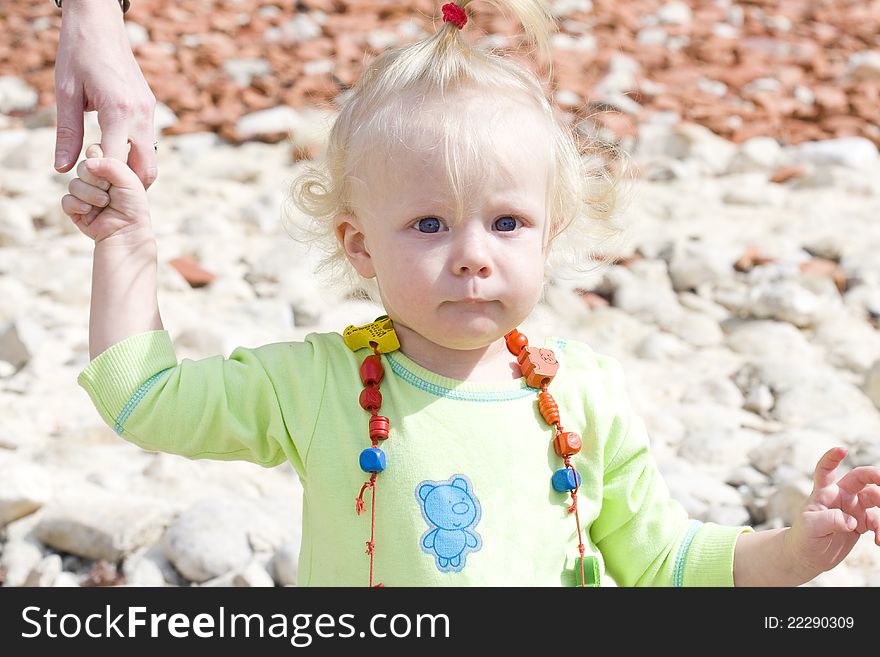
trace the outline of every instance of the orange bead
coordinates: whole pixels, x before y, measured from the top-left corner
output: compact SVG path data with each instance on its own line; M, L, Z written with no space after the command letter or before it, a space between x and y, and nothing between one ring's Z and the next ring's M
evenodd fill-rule
M388 439L389 435L390 427L390 422L388 418L383 416L375 415L370 418L369 425L369 429L370 439L375 441Z
M562 457L576 454L581 450L582 444L580 436L574 432L557 432L554 442L554 448L557 454Z
M528 386L536 388L542 388L549 385L558 370L558 363L552 350L548 349L530 347L526 346L522 348L517 358L523 375Z
M372 386L363 389L360 394L359 401L362 408L370 412L378 411L382 403L382 395L378 388Z
M542 416L547 423L552 425L558 423L560 420L560 416L558 406L551 394L546 391L542 391L539 395L539 409Z
M504 336L505 338L507 349L515 356L519 356L522 348L528 346L528 337L521 333L516 329L514 329Z
M378 385L381 381L384 375L384 369L382 365L380 357L374 354L365 358L360 367L360 376L362 381L365 386Z

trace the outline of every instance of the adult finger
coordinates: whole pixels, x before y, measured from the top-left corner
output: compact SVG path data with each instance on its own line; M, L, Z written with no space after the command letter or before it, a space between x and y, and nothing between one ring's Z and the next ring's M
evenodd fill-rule
M105 157L127 162L128 157L129 123L132 108L128 102L122 101L110 107L98 109L98 120L101 132L101 141L100 145Z
M847 453L846 449L842 447L834 447L826 452L820 459L814 472L813 483L814 481L814 491L829 486L835 482L834 472Z
M128 158L128 163L131 169L136 173L146 189L157 179L157 155L151 122L149 130L143 129L137 132L131 141L131 147Z
M84 100L81 93L75 93L71 95L65 95L60 87L57 91L57 118L55 156L55 169L60 172L66 172L75 164L82 149L84 130L83 122Z
M854 494L857 493L870 484L875 484L880 485L880 468L873 466L860 466L852 470L842 477L838 484L839 487Z

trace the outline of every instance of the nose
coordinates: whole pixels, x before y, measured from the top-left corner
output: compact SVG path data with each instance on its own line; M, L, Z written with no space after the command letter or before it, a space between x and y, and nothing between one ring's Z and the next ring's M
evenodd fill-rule
M492 273L491 257L485 233L479 225L459 226L460 230L454 242L451 263L454 274L477 276L485 278Z
M466 503L460 502L453 505L452 508L453 512L457 514L462 515L468 512L470 506Z

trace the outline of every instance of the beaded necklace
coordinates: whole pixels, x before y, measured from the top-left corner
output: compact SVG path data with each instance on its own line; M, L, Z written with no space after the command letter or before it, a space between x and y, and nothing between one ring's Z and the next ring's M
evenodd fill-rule
M359 405L370 414L368 433L372 446L363 450L359 458L360 469L371 475L361 488L356 501L356 512L359 516L365 509L364 492L371 489L371 529L366 552L369 556L369 587L383 587L383 583L373 585L375 547L376 482L378 474L386 469L387 458L379 443L388 439L390 434L390 419L378 414L383 400L379 387L385 374L380 355L401 348L390 317L383 315L371 323L360 327L348 326L343 333L344 342L354 352L367 347L374 352L365 358L358 370L364 387L359 396ZM576 432L565 431L560 419L558 406L548 389L559 367L553 351L545 348L530 347L526 336L514 329L504 336L508 351L515 356L527 386L538 389L538 407L543 420L555 428L553 443L555 453L563 459L564 467L553 473L550 484L557 492L570 494L572 502L566 512L574 514L577 527L579 556L576 561L576 570L580 575L580 586L587 586L586 570L590 570L595 580L595 562L591 559L589 564L585 564L585 551L577 506L577 493L582 479L571 463L571 457L580 451L583 442Z

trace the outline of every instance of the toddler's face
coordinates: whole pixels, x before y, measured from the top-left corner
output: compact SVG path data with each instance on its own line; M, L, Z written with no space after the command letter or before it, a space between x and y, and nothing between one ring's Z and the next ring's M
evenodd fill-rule
M492 142L481 141L487 173L480 178L462 181L465 194L462 219L456 221L456 201L448 177L441 144L428 148L397 148L388 172L366 173L363 186L358 186L354 200L360 215L340 231L348 257L363 277L376 277L384 307L395 324L408 327L438 345L454 349L477 349L493 342L524 320L541 296L549 228L547 215L550 156L549 133L537 110L509 100L472 97L456 104L457 111L467 112L467 122L480 124L492 133Z

